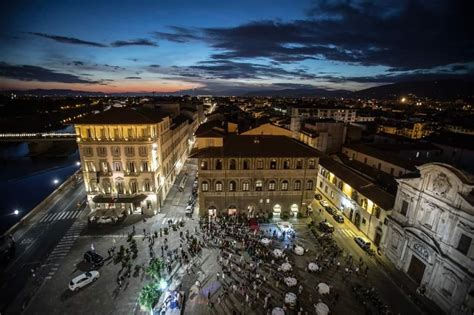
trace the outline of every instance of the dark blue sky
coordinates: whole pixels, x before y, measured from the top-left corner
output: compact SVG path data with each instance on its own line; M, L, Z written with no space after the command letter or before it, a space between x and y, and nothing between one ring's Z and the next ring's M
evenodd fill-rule
M468 18L473 6L467 1L308 1L257 1L62 1L3 1L0 7L0 89L63 88L108 92L141 91L172 91L196 88L206 88L211 90L310 87L353 90L396 81L440 78L471 77L474 68L473 25Z

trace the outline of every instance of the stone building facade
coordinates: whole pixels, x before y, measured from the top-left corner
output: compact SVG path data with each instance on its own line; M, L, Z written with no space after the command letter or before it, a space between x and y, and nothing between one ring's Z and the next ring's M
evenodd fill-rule
M96 215L116 216L125 211L129 213L139 211L149 215L154 214L159 210L177 175L184 164L189 151L189 125L187 119L177 119L175 123L169 116L152 109L113 108L103 112L82 117L74 122L88 203L92 212L98 211Z
M307 207L313 199L317 176L319 152L293 139L283 136L256 136L232 135L224 138L222 146L205 148L197 151L192 155L198 158L199 172L199 207L201 216L229 214L243 214L249 217L278 216L295 216L299 213L306 214Z
M388 236L384 243L384 250L386 255L397 267L405 272L417 284L426 288L426 295L440 306L448 314L472 314L474 309L474 248L472 240L474 236L474 180L472 176L468 175L449 165L440 163L428 163L419 167L420 177L398 179L399 185L394 208L388 222Z

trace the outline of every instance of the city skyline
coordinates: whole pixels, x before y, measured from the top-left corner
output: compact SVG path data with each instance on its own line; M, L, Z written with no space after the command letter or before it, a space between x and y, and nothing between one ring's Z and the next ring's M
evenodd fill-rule
M209 1L198 3L186 1L179 2L169 1L155 3L146 1L130 3L122 2L118 4L70 1L59 3L45 3L37 2L2 5L2 30L0 34L0 89L67 89L106 92L161 92L168 93L198 89L215 93L227 90L242 90L300 88L315 88L357 90L378 85L409 80L472 78L474 54L467 19L468 6L450 1L429 2L417 1L386 1L374 4L361 1L302 1L295 4L288 1L246 1L232 4Z

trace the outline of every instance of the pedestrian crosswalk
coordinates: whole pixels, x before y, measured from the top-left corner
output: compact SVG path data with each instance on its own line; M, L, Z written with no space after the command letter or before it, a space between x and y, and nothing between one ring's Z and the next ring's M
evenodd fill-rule
M163 218L162 223L162 225L167 225L169 221L170 220L171 220L172 224L177 224L181 222L188 221L190 218L186 216L182 216L180 217L167 217Z
M357 236L352 230L345 228L338 228L333 232L336 234L338 234L343 237L352 239Z
M42 217L39 222L41 223L44 222L48 222L73 219L79 217L83 210L79 210L71 211L63 210L65 211L49 213Z

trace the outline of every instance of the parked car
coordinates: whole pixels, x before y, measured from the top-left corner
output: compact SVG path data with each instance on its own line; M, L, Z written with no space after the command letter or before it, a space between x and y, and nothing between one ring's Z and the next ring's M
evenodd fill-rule
M363 237L357 236L358 237L354 237L355 242L363 249L365 250L369 250L371 245L371 243Z
M315 199L318 200L322 200L322 198L321 194L316 193L315 195Z
M104 263L104 258L100 255L90 250L91 251L87 251L84 255L84 260L89 263L93 265L95 267L101 267Z
M326 233L330 233L334 232L334 226L328 222L321 222L319 225L319 229L324 232Z
M336 212L337 211L333 208L329 206L326 206L325 209L329 214L334 215Z
M185 210L185 214L192 214L194 209L193 210L193 206L192 205L188 205Z
M333 215L334 220L339 223L344 223L344 217L339 213L337 213Z
M69 284L69 289L72 291L76 291L81 288L95 281L100 277L100 273L97 271L90 271L82 274L72 279Z
M325 200L320 200L320 204L324 207L330 206L329 205L329 203Z

